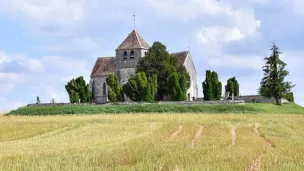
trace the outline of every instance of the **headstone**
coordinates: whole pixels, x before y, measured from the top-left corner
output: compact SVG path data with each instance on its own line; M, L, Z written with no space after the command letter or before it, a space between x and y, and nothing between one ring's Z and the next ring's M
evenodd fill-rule
M39 95L38 97L37 95L36 104L40 104L40 100Z
M226 91L225 95L225 99L226 101L229 97L229 93L230 92Z

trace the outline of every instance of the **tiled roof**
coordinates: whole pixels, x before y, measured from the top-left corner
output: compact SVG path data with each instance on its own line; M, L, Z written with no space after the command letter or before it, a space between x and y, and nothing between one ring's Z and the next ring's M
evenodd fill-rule
M150 46L146 43L144 39L134 30L128 35L128 36L119 46L116 50L127 50L139 48L140 49L149 49Z
M189 53L189 51L184 51L180 52L170 53L170 55L173 55L177 57L178 59L179 64L183 65Z
M115 68L116 70L115 63L115 57L99 57L96 62L91 74L91 77L97 77L106 76L110 74L111 73L115 73Z

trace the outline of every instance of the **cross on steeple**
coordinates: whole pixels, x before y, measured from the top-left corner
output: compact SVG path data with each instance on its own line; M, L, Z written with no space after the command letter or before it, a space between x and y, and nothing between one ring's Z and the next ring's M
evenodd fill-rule
M134 12L133 16L134 20L134 31L136 27L136 16Z

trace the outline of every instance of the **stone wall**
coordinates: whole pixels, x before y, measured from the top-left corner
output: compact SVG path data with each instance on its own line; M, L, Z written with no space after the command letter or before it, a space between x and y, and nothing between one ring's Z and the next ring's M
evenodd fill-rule
M119 69L118 72L118 77L120 78L120 82L121 86L122 86L127 83L129 78L133 75L135 75L135 73L136 69L134 68L125 68L123 69Z
M250 95L246 96L236 96L235 99L238 99L243 100L247 103L274 103L276 102L275 98L266 98L262 96L258 95ZM285 99L281 99L282 101L282 103L287 103L289 102Z
M184 65L186 68L191 78L191 83L190 87L187 92L187 97L189 93L190 95L190 101L192 101L194 96L196 99L198 96L198 92L196 76L196 70L190 54L189 52L188 55L184 63Z
M130 53L131 55L131 50L120 50L116 51L116 64L117 70L125 68L136 68L137 65L140 58L144 56L145 56L145 52L148 50L140 49L133 49L134 53L134 58L131 58ZM127 52L127 57L125 60L124 57L124 52Z
M108 101L108 85L106 83L106 76L102 77L94 77L90 83L92 85L90 85L92 92L94 90L94 103L103 103ZM94 88L93 87L94 85Z
M185 101L161 101L156 104L169 104L186 105L194 105L203 104L201 105L208 104L245 104L244 100L233 100L235 101L229 100L223 100L219 101L193 101L189 102ZM76 104L70 103L50 103L32 104L28 104L27 106L31 107L48 106L80 106L99 105L113 105L112 103L108 102L104 102L104 103L97 104L91 103L93 104L85 103L74 103ZM147 104L153 104L155 103L145 102L119 102L115 104L114 105L130 105Z

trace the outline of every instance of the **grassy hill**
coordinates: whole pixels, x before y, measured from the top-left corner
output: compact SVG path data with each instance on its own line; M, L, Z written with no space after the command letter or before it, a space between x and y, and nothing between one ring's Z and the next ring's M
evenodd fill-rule
M257 103L237 105L233 104L224 104L202 105L183 105L161 104L149 104L127 105L101 105L79 106L65 106L31 107L24 107L14 110L6 115L45 115L68 114L107 114L112 113L117 114L124 113L210 113L218 113L216 114L225 113L235 113L254 114L261 113L284 114L304 114L304 108L300 106L293 103L288 104L284 104L280 106L272 104Z
M37 116L0 116L0 170L126 170L223 170L227 171L246 170L260 170L277 171L304 170L304 161L303 157L304 151L304 115L287 115L259 114L253 115L227 114L206 114L202 115L187 113L189 114L155 114L143 115L139 114L119 115L93 115L47 116L43 117ZM261 104L255 105L250 105L262 109L266 106ZM294 105L286 105L285 108L294 108ZM277 107L271 106L272 110L278 110Z

